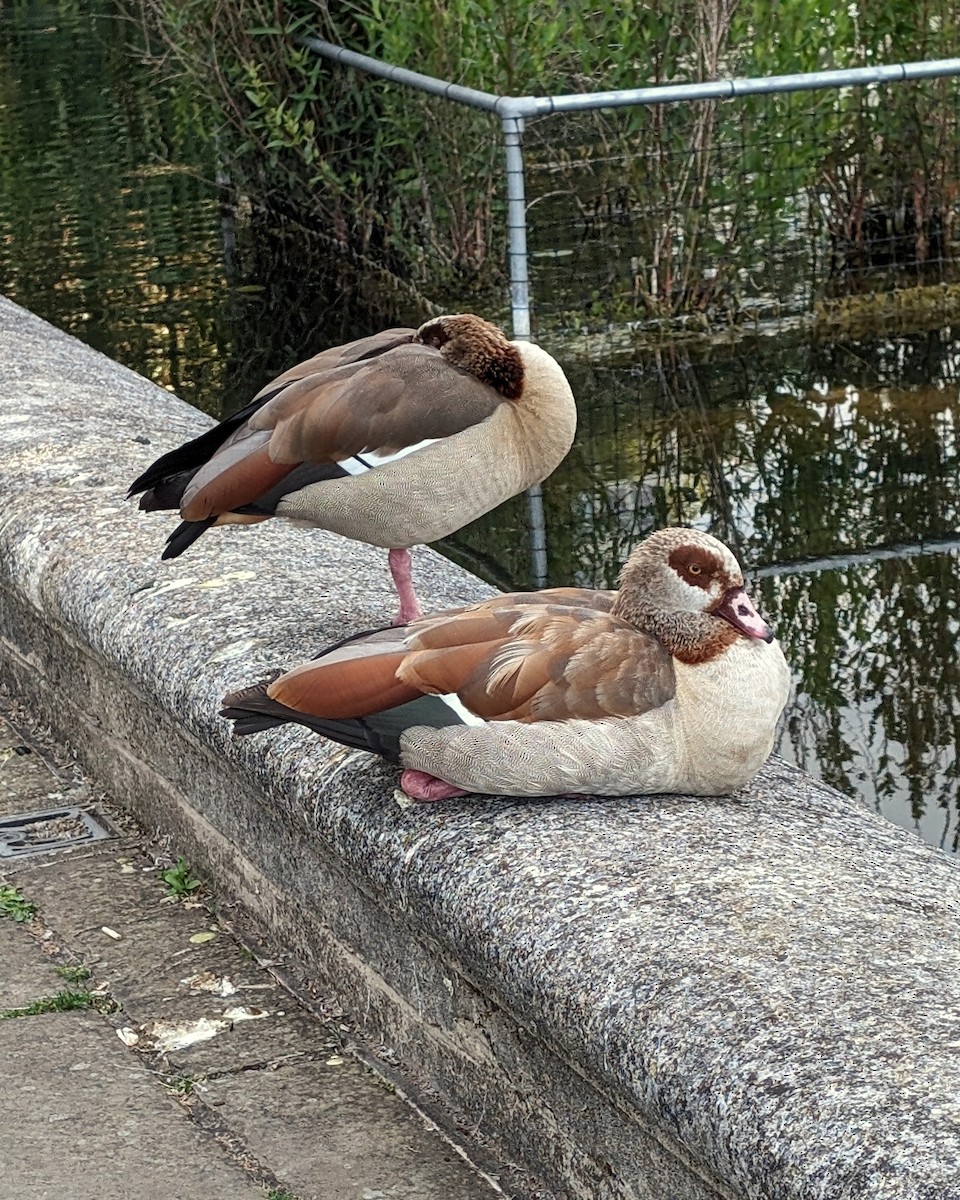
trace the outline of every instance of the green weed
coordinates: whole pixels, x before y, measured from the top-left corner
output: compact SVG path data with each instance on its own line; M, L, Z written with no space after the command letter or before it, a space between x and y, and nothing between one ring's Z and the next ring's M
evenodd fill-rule
M65 990L49 997L42 997L23 1007L0 1011L0 1020L58 1012L63 1012L88 1009L94 1006L95 999L88 991L77 991Z
M202 1076L196 1077L184 1074L183 1075L171 1076L164 1079L164 1084L172 1091L178 1095L183 1096L193 1095L196 1091L203 1078Z
M161 876L167 887L168 894L180 899L188 898L202 886L202 881L193 874L187 861L182 856L178 858L175 866L163 872Z
M69 965L55 968L57 974L69 983L79 984L88 980L92 975L92 970L84 965Z
M37 905L26 900L18 888L10 886L0 886L0 915L12 917L16 922L26 922L32 920L37 911Z

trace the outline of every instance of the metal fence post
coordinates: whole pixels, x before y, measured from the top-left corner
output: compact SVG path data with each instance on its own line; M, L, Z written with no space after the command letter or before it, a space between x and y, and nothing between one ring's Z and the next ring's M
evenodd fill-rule
M523 117L504 116L502 119L506 156L508 253L513 337L527 341L530 336L529 288L526 224L525 180L522 141L524 125Z
M513 338L527 341L530 335L529 280L526 229L525 179L522 140L524 125L523 117L502 116L506 158L508 252ZM527 491L526 496L529 528L532 575L534 586L538 588L545 586L547 579L546 529L542 487L538 484Z

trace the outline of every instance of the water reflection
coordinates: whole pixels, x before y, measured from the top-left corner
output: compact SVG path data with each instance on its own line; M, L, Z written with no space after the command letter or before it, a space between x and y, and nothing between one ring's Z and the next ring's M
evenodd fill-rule
M131 69L126 47L129 32L105 5L102 12L80 12L73 6L27 2L0 13L0 228L0 288L62 327L190 399L219 389L226 330L216 302L223 280L215 200L211 189L186 168L205 165L201 146L190 145L171 105L156 105L146 79ZM162 162L163 150L169 150L174 166Z
M630 547L649 530L667 523L690 523L726 539L758 574L761 599L796 670L797 696L782 733L781 752L952 853L958 849L956 753L960 699L957 659L957 533L960 528L960 451L957 440L960 339L946 330L817 346L785 336L700 354L674 346L648 352L627 366L587 366L561 344L548 346L564 361L580 403L581 429L573 455L545 487L551 581L611 585ZM218 165L174 106L157 103L153 81L124 56L125 32L105 2L93 16L66 5L24 2L0 11L0 290L198 405L214 412L232 409L278 370L320 347L396 321L417 322L426 314L418 299L309 250L297 229L251 222L244 209L225 209L212 183ZM504 587L524 586L531 576L520 497L463 531L446 550Z
M957 551L952 553L888 559L841 569L767 579L761 583L761 596L775 623L797 679L798 695L788 714L779 749L799 765L849 793L861 795L898 824L917 829L926 840L956 854L960 840L956 746L960 732L960 672L955 651L958 627Z
M253 222L242 198L239 223L214 184L218 168L212 147L194 129L188 108L160 95L153 75L130 56L131 30L108 0L86 6L23 0L0 15L0 291L201 408L217 413L234 408L281 366L315 352L317 344L359 336L382 326L384 320L424 319L414 300L369 281L357 288L346 263L312 262L298 231L278 223Z

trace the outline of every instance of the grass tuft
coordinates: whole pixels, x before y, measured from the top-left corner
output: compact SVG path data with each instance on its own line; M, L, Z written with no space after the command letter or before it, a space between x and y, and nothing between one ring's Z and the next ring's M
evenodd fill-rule
M95 999L88 991L78 991L64 990L50 997L42 997L23 1007L0 1011L0 1020L4 1020L56 1012L62 1012L88 1009L94 1006Z

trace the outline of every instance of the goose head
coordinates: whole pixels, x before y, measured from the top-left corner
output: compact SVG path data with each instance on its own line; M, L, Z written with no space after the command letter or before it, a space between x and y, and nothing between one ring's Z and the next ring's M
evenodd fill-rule
M453 365L473 375L482 382L492 387L507 399L516 400L522 394L524 383L524 364L520 351L497 326L472 314L442 315L425 323L418 329L417 336L423 344L435 347Z
M621 572L614 613L637 627L654 634L681 662L702 663L716 657L741 637L769 643L774 639L773 630L761 617L746 592L741 567L730 550L720 540L694 529L668 528L652 534L632 552Z

